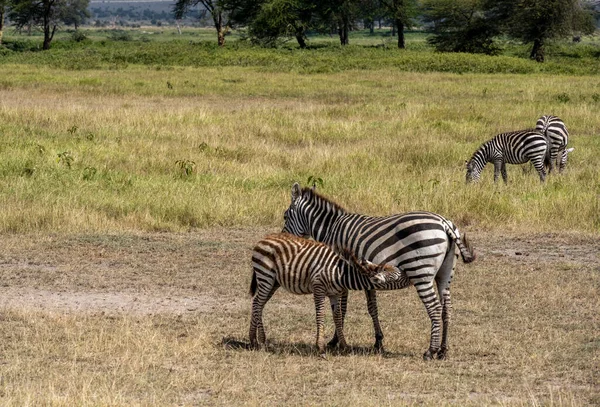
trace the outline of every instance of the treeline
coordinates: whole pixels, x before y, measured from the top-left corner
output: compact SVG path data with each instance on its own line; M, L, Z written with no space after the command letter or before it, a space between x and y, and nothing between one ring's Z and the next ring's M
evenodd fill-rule
M262 46L272 47L294 38L300 48L307 48L310 33L323 33L339 36L341 45L349 45L349 31L359 27L374 28L382 22L393 27L399 49L405 47L404 32L417 27L430 32L429 42L439 51L496 54L500 51L498 39L511 38L531 45L531 58L543 63L546 43L552 39L593 33L600 15L600 0L227 0L175 0L171 16L179 21L185 17L210 18L216 30L218 45L224 45L227 32L234 28L244 28L250 40ZM41 30L44 34L43 49L48 49L55 33L61 25L73 25L75 29L89 17L89 0L0 0L0 45L6 15L17 30Z
M397 35L398 48L405 48L404 31L417 26L424 27L433 33L428 41L440 51L463 52L494 54L498 53L497 39L504 36L532 44L531 58L544 62L544 46L548 40L574 34L590 34L594 32L600 0L383 0L176 0L174 11L176 18L180 18L196 6L202 6L212 15L219 45L223 45L229 29L240 26L246 27L251 40L265 46L274 46L283 39L295 38L301 48L307 47L308 32L338 33L341 45L349 45L349 33L358 23L372 29L377 21L386 20L392 24Z

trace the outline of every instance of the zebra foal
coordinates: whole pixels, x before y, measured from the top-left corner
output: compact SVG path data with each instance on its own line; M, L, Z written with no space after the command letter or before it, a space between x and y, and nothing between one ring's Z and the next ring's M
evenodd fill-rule
M574 149L566 149L568 141L568 131L566 125L559 117L551 115L544 115L537 120L536 125L536 130L542 134L545 135L548 142L548 149L545 163L547 164L549 174L553 169L557 163L559 167L559 172L562 172L566 166L568 153Z
M429 349L423 355L426 360L436 356L440 359L445 358L448 348L448 331L450 320L451 307L450 284L453 277L458 248L464 262L468 263L475 259L475 255L465 236L461 237L459 231L450 221L439 215L428 212L412 212L382 217L374 217L350 213L340 206L309 188L301 188L296 182L292 188L292 197L290 205L284 214L285 223L283 231L299 236L308 236L331 247L346 247L359 257L377 264L390 264L399 268L408 278L410 285L414 285L431 321L431 332ZM368 287L365 291L369 310L375 330L375 348L382 350L383 333L379 323L377 311L376 292ZM346 310L347 294L341 297L341 316L343 321ZM329 344L334 346L340 338L335 335ZM434 281L437 287L437 296L434 287ZM405 288L407 284L396 288Z
M287 234L281 233L267 236L257 243L253 251L252 260L253 269L250 292L253 297L251 319L249 334L251 346L255 348L265 343L266 337L262 319L263 308L275 292L280 286L295 294L313 294L316 312L316 344L321 355L326 351L323 336L324 306L326 296L330 300L335 322L335 330L341 349L348 347L343 332L343 320L339 297L347 294L348 290L383 289L401 288L409 284L405 274L395 267L387 265L376 265L365 260L359 260L347 250L343 258L329 247L321 243Z
M489 162L493 163L494 167L494 181L495 183L501 173L504 183L507 183L507 179L506 164L523 164L530 161L538 172L541 182L544 182L546 175L544 164L549 144L544 135L535 130L523 130L498 134L493 138L485 143L477 150L466 164L466 182L478 181L485 166Z

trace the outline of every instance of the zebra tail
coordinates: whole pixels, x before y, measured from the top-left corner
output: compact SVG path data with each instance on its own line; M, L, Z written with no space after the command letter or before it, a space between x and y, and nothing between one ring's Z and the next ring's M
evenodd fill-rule
M257 289L257 283L256 272L254 271L253 270L252 277L249 293L252 297L254 297L256 293Z
M460 251L464 263L471 263L476 259L476 255L475 251L470 242L467 238L466 234L463 234L462 238L456 239L456 243Z

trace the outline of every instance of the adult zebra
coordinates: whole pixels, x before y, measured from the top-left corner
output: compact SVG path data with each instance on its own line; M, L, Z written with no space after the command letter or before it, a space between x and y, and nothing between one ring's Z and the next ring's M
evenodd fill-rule
M283 231L299 236L307 236L333 247L348 247L356 256L378 264L391 264L406 272L411 284L415 286L418 294L424 305L431 321L431 334L429 347L424 354L424 359L430 359L436 356L440 359L445 358L448 348L448 331L451 309L450 286L457 256L456 251L457 245L465 263L475 260L475 255L465 237L461 238L458 229L449 221L437 214L426 212L413 212L382 217L374 217L349 213L339 205L308 188L301 188L296 182L292 188L291 204L284 214L285 223ZM383 350L383 336L377 314L376 292L372 290L365 290L369 313L373 321L375 332L375 349ZM342 319L346 313L347 295L341 298ZM339 338L335 335L328 345L335 346ZM434 287L434 280L438 290L437 296ZM440 340L440 328L442 328L442 337Z
M544 182L546 175L544 167L544 162L548 147L548 143L544 135L535 130L523 130L498 134L493 138L485 143L477 150L466 164L466 181L470 182L479 180L483 169L488 162L494 163L494 182L496 182L500 173L505 183L507 183L507 179L506 164L523 164L530 161L536 169L540 177L540 181Z
M376 265L363 259L359 260L350 252L344 253L345 259L325 244L284 233L268 235L257 243L253 251L252 260L253 270L250 293L253 297L251 319L249 335L251 346L256 348L267 341L262 320L262 314L264 306L280 286L295 294L314 294L317 327L316 344L321 356L326 352L323 337L324 305L326 296L330 300L335 323L335 330L341 349L347 347L343 332L343 320L339 298L343 295L347 296L349 290L399 289L410 285L405 273L390 265Z
M566 125L559 117L551 115L544 115L537 120L536 126L536 130L546 136L549 147L545 161L548 167L548 174L552 171L558 162L559 167L559 172L563 171L566 165L568 152L566 148L568 141L568 131Z

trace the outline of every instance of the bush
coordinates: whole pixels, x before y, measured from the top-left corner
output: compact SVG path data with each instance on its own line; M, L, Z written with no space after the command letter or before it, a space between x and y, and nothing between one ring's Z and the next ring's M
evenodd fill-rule
M74 31L71 35L71 40L75 42L82 42L88 39L88 37L82 31L78 30L76 31Z
M115 30L107 37L111 40L114 41L132 41L133 39L132 35L129 32L121 30Z

